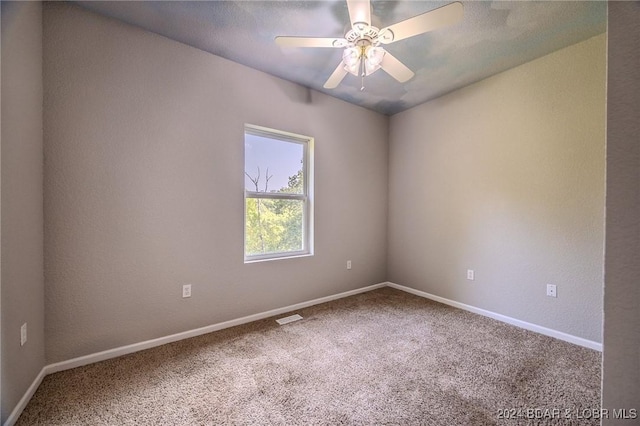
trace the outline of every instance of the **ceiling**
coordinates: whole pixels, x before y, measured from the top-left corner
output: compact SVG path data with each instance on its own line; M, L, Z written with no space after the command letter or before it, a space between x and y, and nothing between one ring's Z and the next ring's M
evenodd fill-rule
M416 73L407 83L399 83L381 70L365 78L362 92L360 78L348 74L336 89L326 89L322 87L341 60L342 49L280 47L273 41L276 36L342 37L350 29L348 9L345 0L301 1L264 1L223 1L114 1L110 2L92 1L75 2L87 9L114 18L233 61L387 115L391 115L487 77L602 33L606 30L606 1L550 1L546 2L514 1L497 2L483 1L463 1L464 18L455 25L396 42L384 48ZM429 1L394 1L372 0L372 25L381 28L450 3Z

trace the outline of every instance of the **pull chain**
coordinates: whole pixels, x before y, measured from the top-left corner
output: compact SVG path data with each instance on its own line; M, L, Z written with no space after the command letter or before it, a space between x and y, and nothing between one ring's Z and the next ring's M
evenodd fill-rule
M361 60L361 86L360 91L364 91L365 87L364 86L365 68L364 58L362 59Z

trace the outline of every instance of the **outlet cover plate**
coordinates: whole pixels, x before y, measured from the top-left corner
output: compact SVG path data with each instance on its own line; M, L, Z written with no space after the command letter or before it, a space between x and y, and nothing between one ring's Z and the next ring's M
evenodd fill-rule
M21 344L22 347L27 341L27 323L25 323L21 326L20 330Z
M556 298L557 296L557 289L556 285L551 284L547 284L547 289L546 294L547 296Z
M191 284L185 284L187 285L183 285L182 293L182 297L184 298L188 298L191 297Z

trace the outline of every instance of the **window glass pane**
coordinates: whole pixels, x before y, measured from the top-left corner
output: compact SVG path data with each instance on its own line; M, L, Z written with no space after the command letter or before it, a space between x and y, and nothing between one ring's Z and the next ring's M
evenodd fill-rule
M301 143L291 142L245 133L245 190L259 192L274 192L304 194L303 169L304 147Z
M303 242L303 213L304 201L298 200L274 199L246 198L245 233L245 255L250 256L274 253L300 251L304 249Z

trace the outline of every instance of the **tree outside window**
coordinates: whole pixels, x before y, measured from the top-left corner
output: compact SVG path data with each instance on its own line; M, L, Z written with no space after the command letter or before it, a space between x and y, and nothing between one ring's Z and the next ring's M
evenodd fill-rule
M311 254L310 174L311 166L310 162L311 138L254 126L246 125L245 133L245 261L251 261Z

